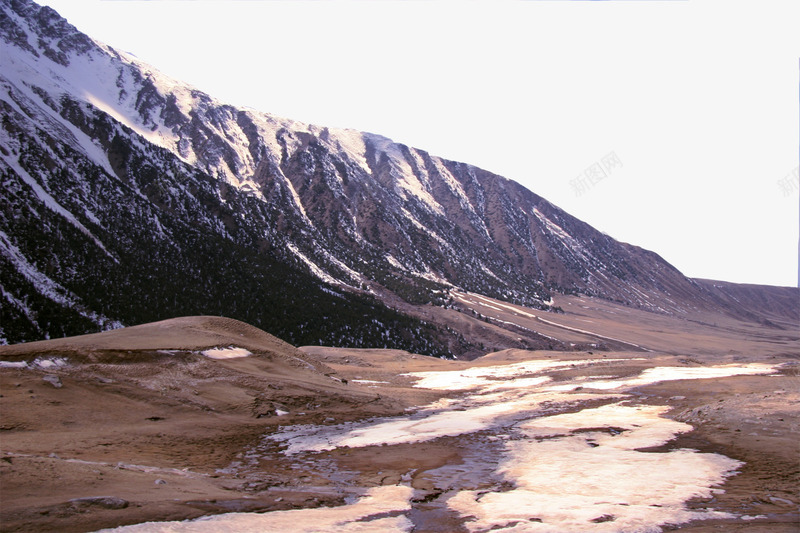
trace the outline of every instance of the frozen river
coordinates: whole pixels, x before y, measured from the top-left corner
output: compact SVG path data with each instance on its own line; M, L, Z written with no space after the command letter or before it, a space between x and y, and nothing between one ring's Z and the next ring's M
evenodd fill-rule
M470 531L537 532L658 532L663 524L677 524L699 519L732 517L712 509L688 509L685 503L692 498L712 496L725 479L734 474L742 464L725 456L688 449L646 450L664 445L693 427L664 417L669 406L641 404L631 392L635 387L668 380L699 379L773 373L774 366L757 364L698 367L654 367L624 378L614 377L614 366L626 360L604 359L568 361L533 361L444 372L421 372L407 375L417 380L414 386L457 392L455 396L415 409L405 416L334 425L289 426L265 437L267 443L280 446L284 457L312 463L318 455L344 448L355 449L378 446L413 445L443 438L468 439L471 450L462 464L439 467L434 475L448 478L449 491L436 500L449 514L463 518L463 527ZM346 506L256 513L229 513L186 522L149 523L103 531L146 532L260 532L271 531L320 532L410 532L415 530L415 489L410 485L411 471L395 485L354 488ZM609 374L553 379L558 372L605 367ZM494 480L493 489L476 489L475 477Z

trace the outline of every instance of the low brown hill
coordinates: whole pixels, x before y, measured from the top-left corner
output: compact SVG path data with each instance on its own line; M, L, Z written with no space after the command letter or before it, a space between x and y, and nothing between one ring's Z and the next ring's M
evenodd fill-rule
M93 334L4 346L0 346L0 360L18 361L40 356L68 357L76 362L123 362L173 351L197 352L208 349L233 346L244 348L255 354L268 355L281 355L299 359L310 365L314 364L303 353L287 343L253 326L229 318L208 316L182 317Z
M183 317L101 333L0 347L0 361L4 361L3 376L9 379L8 389L20 389L23 382L37 385L33 389L52 388L48 383L57 383L56 388L80 388L82 400L74 407L99 411L98 406L109 407L118 403L120 399L140 401L149 405L212 413L228 413L240 416L261 418L275 415L277 411L312 410L305 407L317 398L348 396L357 402L359 394L348 389L345 381L335 376L335 371L323 363L262 330L238 321L220 317ZM244 357L217 359L207 357L204 352L214 349L243 349ZM5 425L15 426L12 421L19 413L11 409L4 412ZM96 399L85 403L87 395Z
M257 449L269 428L284 424L341 422L364 416L396 414L411 404L384 397L366 386L347 382L326 364L261 330L238 321L217 317L185 317L90 335L0 347L0 477L0 531L91 531L104 527L155 519L192 518L206 513L210 504L193 502L199 498L226 501L263 490L280 474L283 485L294 475L290 464L271 466L279 474L262 476L253 460L241 458L243 451ZM309 505L302 491L286 495L285 502L276 503L274 495L263 501L242 500L246 505L285 508ZM217 359L203 355L204 350L242 348L251 354L242 357ZM248 481L239 478L241 469L258 472ZM231 509L213 507L214 513Z

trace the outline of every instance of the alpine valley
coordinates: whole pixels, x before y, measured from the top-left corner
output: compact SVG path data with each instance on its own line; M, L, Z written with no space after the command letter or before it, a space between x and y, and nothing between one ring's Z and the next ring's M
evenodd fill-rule
M237 511L260 511L271 521L252 530L295 531L305 519L312 531L661 531L661 525L723 523L735 531L792 531L796 521L798 411L799 289L689 279L653 252L612 239L508 178L373 134L306 124L226 104L80 32L54 11L28 0L0 0L0 345L0 389L3 489L0 531L76 531ZM549 479L564 492L543 494L535 480ZM716 489L742 465L726 496ZM658 453L671 466L643 466ZM542 469L543 457L558 465L557 474ZM314 509L316 518L280 514ZM678 486L649 474L681 477ZM603 482L621 480L610 496ZM593 455L568 455L578 447ZM342 516L323 515L328 505Z

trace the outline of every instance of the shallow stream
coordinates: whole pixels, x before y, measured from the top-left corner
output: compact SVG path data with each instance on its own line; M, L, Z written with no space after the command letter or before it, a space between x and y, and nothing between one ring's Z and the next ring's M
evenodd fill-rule
M267 449L324 479L349 502L339 507L253 513L230 513L191 521L140 524L106 531L134 532L277 531L341 532L444 531L453 526L469 532L658 532L662 525L734 516L711 509L688 509L686 502L696 497L711 498L728 476L734 475L742 463L724 456L687 449L647 452L670 441L693 426L663 417L669 406L643 404L632 391L636 387L660 381L774 373L774 366L758 364L694 367L655 367L633 376L618 377L625 360L601 359L574 361L539 361L473 368L465 371L409 373L418 380L414 386L461 392L457 395L414 410L404 416L341 424L288 426L266 436L263 445L247 452L244 461L231 467L243 476L259 466ZM394 477L376 471L375 483L364 484L367 460L356 470L351 456L348 469L337 465L336 453L353 455L400 450L412 457L437 443L445 443L458 460L423 470L414 468ZM603 375L564 378L563 370L587 369L586 375L595 373L601 366Z

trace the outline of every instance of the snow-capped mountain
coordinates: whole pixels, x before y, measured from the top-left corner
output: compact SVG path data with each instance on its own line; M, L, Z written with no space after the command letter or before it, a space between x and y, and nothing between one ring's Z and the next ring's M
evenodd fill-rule
M9 342L88 331L187 314L222 314L250 322L292 342L383 343L436 353L433 327L385 308L380 302L448 303L447 291L454 287L546 309L553 291L596 295L654 311L671 312L717 303L709 290L688 279L654 253L619 242L581 222L515 182L467 164L445 160L374 134L314 126L225 104L77 31L54 11L26 0L0 0L0 180L0 289L2 293L2 338Z

